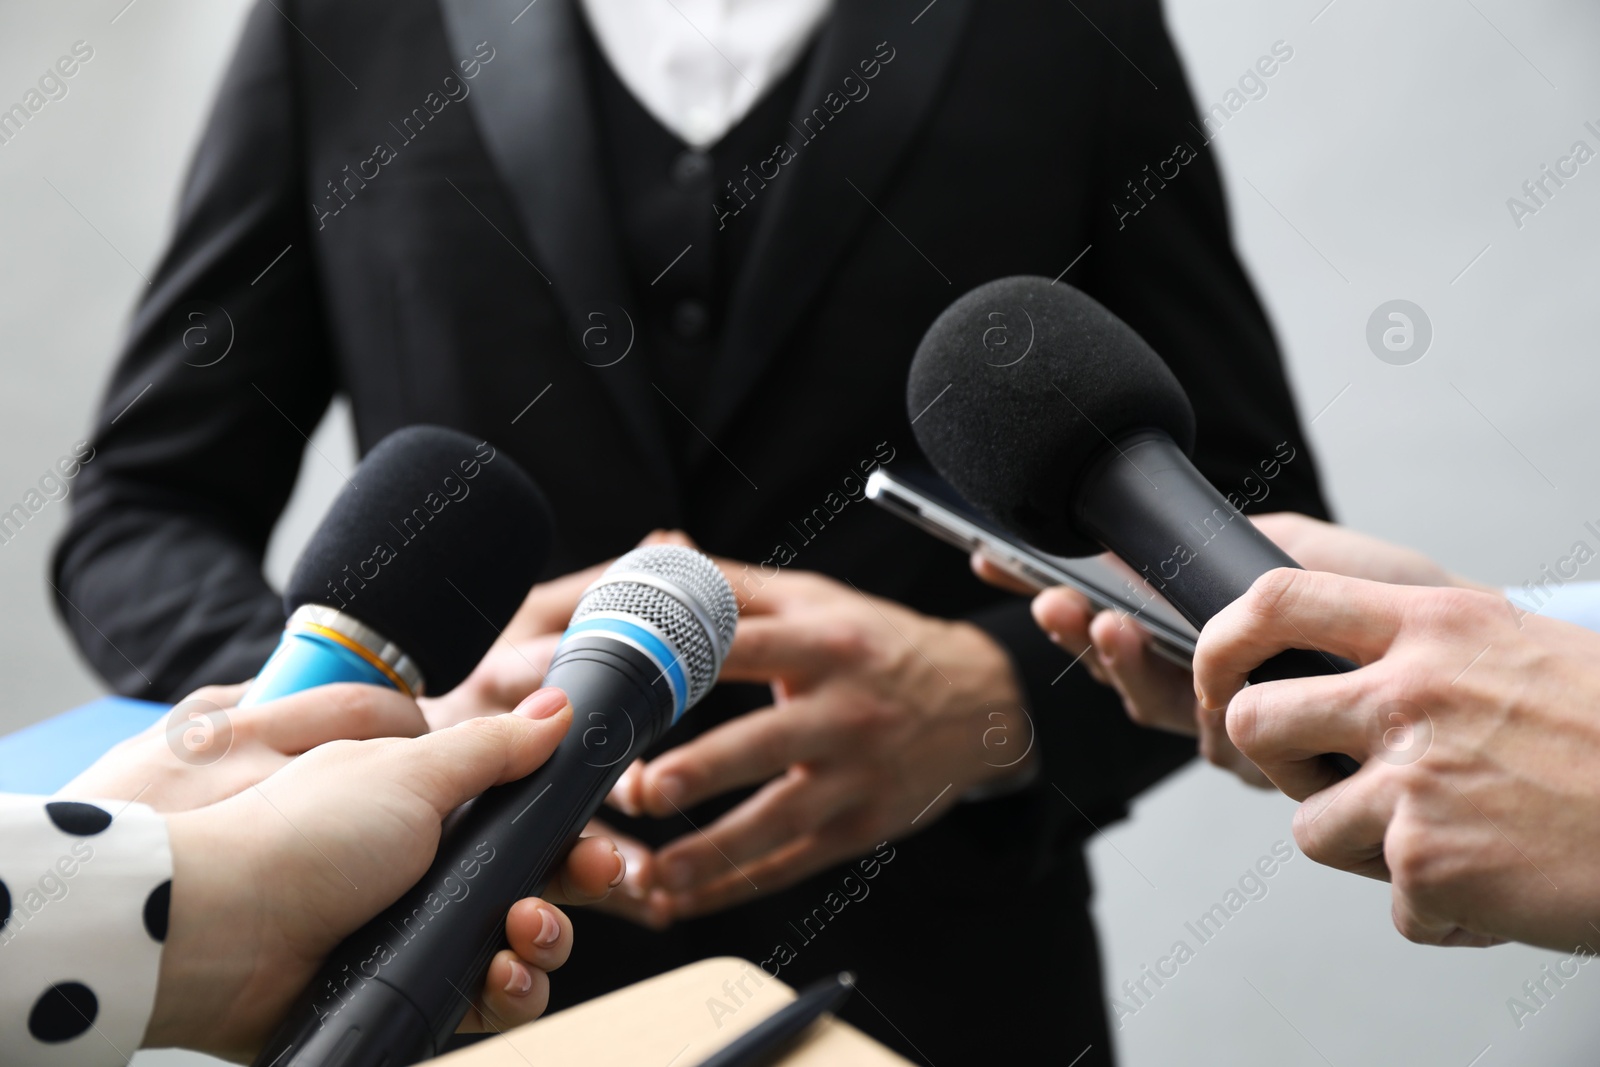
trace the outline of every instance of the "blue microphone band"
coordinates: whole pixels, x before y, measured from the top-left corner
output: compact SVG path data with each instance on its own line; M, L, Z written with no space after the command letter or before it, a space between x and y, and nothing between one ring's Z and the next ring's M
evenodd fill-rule
M377 684L417 697L423 690L423 677L409 657L375 631L356 620L333 609L316 605L306 605L297 610L291 617L276 649L238 705L244 707L259 704L321 685L341 683Z
M679 659L656 631L636 621L621 617L605 615L593 615L569 626L563 637L563 643L568 638L581 633L603 633L637 649L648 657L667 678L674 699L673 724L683 715L687 706L688 683Z

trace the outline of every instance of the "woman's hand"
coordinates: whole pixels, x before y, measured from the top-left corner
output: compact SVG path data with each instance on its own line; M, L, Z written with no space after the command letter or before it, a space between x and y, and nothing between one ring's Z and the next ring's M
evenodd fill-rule
M571 710L559 689L538 691L512 714L485 717L421 737L329 742L298 758L264 781L218 803L167 817L174 865L170 919L154 1012L144 1041L148 1045L181 1045L245 1059L263 1042L331 950L420 879L436 854L443 819L462 803L496 784L521 778L545 763L570 725ZM546 900L528 899L513 906L505 924L510 947L493 958L484 988L463 1028L513 1026L539 1016L548 1000L548 973L565 962L573 940L570 922ZM575 847L550 897L582 904L604 897L625 873L622 857L607 839L588 838ZM399 694L375 688L379 701L411 703Z
M419 736L430 729L426 714L415 703L383 687L355 684L326 685L245 709L234 706L250 683L200 688L152 726L114 747L60 791L66 795L137 801L167 814L211 805L253 787L290 764L299 755L330 741ZM597 823L587 828L585 843L571 855L561 884L590 887L559 898L568 904L599 904L603 909L659 928L665 921L662 906L653 900L646 878L650 868L648 848ZM583 865L591 855L609 863L612 849L623 856L628 879L621 892L608 901L611 886L584 881L593 871ZM520 985L526 971L505 975ZM514 908L510 921L516 924L519 911ZM535 680L521 696L538 688Z
M146 730L120 742L59 792L67 795L138 801L160 812L185 811L218 802L264 780L301 754L330 741L417 736L429 728L417 703L377 686L353 684L327 685L245 708L235 706L250 684L199 688Z

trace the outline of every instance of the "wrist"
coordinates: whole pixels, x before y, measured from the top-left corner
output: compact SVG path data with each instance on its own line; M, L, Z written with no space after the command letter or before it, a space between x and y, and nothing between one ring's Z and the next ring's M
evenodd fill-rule
M180 1047L227 1051L225 1038L233 1012L259 958L255 936L254 873L237 868L237 837L248 829L223 827L210 808L168 815L167 824L173 871L169 925L161 959L155 1005L142 1042L147 1047Z
M974 725L981 739L984 755L974 781L969 784L969 792L986 796L1016 782L1026 783L1037 772L1039 758L1036 748L1036 730L1031 711L1025 705L1026 690L1011 655L999 641L980 626L963 621L951 624L962 630L975 654L971 658L979 683Z

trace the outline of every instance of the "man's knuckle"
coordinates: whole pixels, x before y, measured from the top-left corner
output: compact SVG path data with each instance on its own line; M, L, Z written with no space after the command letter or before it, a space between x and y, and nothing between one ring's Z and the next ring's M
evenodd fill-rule
M821 627L818 634L818 644L825 656L831 659L845 663L855 663L866 657L870 646L866 628L853 618L839 617L827 621Z
M1433 835L1412 821L1403 817L1393 820L1384 837L1384 859L1396 890L1411 899L1425 899L1436 893L1443 883L1444 875L1441 852Z
M1429 944L1432 940L1429 928L1421 922L1409 908L1397 905L1392 910L1392 921L1398 933L1407 940L1419 944Z
M763 729L756 732L749 742L749 751L757 763L771 767L785 766L790 763L793 746L792 736L788 729L778 728L775 723L771 728ZM694 771L687 771L683 776L686 782L695 780ZM742 756L730 753L728 758L730 762L734 760L743 760Z
M833 823L830 827L841 839L857 841L876 841L886 839L895 827L896 820L892 818L885 805L874 796Z
M1288 567L1271 570L1257 578L1251 587L1249 595L1252 606L1259 613L1270 617L1275 616L1291 602L1304 572Z
M1412 623L1425 634L1464 635L1507 621L1503 598L1482 591L1454 588L1438 588L1428 590L1417 597L1405 621Z
M1247 756L1256 755L1263 717L1261 691L1252 688L1243 691L1230 702L1225 712L1224 725L1226 734L1235 747Z
M1300 851L1315 862L1328 866L1337 866L1332 861L1335 857L1327 825L1319 825L1322 821L1317 814L1308 814L1308 809L1303 803L1296 811L1292 821L1292 835Z
M1448 687L1448 679L1442 675L1439 666L1433 663L1428 653L1406 655L1396 655L1384 663L1382 670L1374 674L1373 694L1380 709L1391 709L1396 706L1411 708L1426 708L1439 702L1442 689Z
M793 841L808 832L812 827L811 819L807 811L800 806L790 805L780 810L775 819L780 839L785 842Z
M865 694L850 702L843 712L846 733L857 743L877 752L897 738L900 719L897 703Z

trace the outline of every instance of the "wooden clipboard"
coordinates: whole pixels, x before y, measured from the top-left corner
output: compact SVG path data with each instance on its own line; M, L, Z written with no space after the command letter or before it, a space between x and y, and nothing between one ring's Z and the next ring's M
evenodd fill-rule
M693 963L427 1062L434 1067L586 1067L692 1067L797 996L794 990L747 961L734 957L719 957ZM824 1016L782 1062L783 1067L908 1067L908 1062L855 1029L831 1016Z

